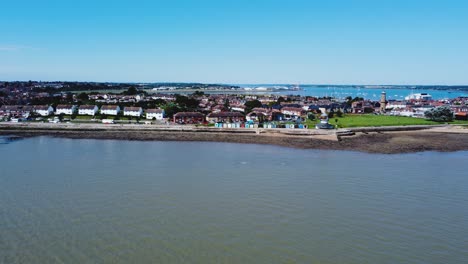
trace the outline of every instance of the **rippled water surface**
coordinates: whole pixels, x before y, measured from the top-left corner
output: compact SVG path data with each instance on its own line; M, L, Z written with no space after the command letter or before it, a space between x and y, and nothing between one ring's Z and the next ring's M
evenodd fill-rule
M269 146L218 143L174 142L138 142L103 140L77 140L41 137L0 143L0 263L466 263L468 254L468 152L383 155L333 151L300 150Z

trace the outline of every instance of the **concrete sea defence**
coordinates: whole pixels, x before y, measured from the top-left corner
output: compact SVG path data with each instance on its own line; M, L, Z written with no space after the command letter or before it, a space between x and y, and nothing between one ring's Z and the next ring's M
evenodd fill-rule
M73 124L61 123L57 124L45 123L0 123L0 135L13 135L25 137L40 136L49 136L73 138L128 140L187 141L220 142L255 144L268 144L295 148L360 151L372 153L405 153L425 151L453 151L468 150L468 129L451 126L422 126L400 127L360 128L333 130L297 129L265 129L259 128L247 129L217 128L200 126L156 125L145 125L127 124L123 125L101 124Z

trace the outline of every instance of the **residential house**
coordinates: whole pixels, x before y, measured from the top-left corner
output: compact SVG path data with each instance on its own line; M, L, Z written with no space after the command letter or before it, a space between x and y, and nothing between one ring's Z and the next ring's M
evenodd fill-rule
M153 118L157 120L163 120L164 118L165 113L164 109L150 109L146 110L146 119L153 119Z
M264 120L268 120L267 116L263 113L259 112L251 112L246 115L246 121L257 122L263 122Z
M173 120L175 123L186 124L190 124L203 123L205 120L205 115L201 113L197 112L180 112L175 114L174 113Z
M124 107L124 116L128 116L139 117L143 114L143 109L140 107Z
M305 114L305 111L300 107L284 107L280 110L283 115L284 115L284 119L287 120L295 120L299 118Z
M245 118L243 114L238 112L220 112L218 113L211 113L207 115L207 121L213 123L218 123L222 122L225 123L231 123L244 122Z
M63 114L67 115L71 115L75 113L77 109L77 106L75 105L57 105L55 113L57 115Z
M84 115L95 116L99 109L98 108L96 105L81 105L78 110L78 114L80 115Z
M37 106L33 106L33 112L41 116L49 116L53 114L54 112L54 110L52 106L42 105L35 105Z
M120 107L117 105L103 105L100 110L101 115L110 115L115 116L119 114L120 112Z
M359 114L366 113L370 113L374 112L374 107L371 103L370 101L356 101L352 103L352 113Z
M230 107L232 111L235 111L244 112L246 107L244 106L246 105L231 105Z
M15 105L2 105L0 108L0 115L5 116L12 116L19 115L20 110L21 106Z

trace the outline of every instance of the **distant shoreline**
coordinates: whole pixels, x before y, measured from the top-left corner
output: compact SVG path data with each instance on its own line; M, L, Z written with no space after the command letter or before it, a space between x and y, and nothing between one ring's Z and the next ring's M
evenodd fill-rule
M113 125L63 125L43 123L39 123L32 125L0 123L0 135L8 135L25 137L46 136L82 139L101 139L124 140L155 141L184 141L221 142L251 144L264 144L305 149L340 150L387 154L410 153L426 151L434 151L447 152L468 150L468 129L455 126L413 127L375 128L354 128L355 136L338 136L335 130L328 130L274 129L270 130L264 129L230 129L200 128L189 126Z

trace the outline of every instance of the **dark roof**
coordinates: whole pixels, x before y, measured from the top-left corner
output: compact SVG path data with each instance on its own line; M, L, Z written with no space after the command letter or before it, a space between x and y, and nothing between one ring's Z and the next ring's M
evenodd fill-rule
M82 105L78 108L80 109L85 110L92 110L97 106L93 105Z
M176 118L183 117L205 117L205 115L201 113L197 112L181 112L174 114L175 119Z
M299 112L305 111L301 108L295 107L284 107L280 110L293 111L301 111Z
M74 106L70 105L57 105L57 107L55 108L60 109L70 109Z
M124 107L124 111L139 111L143 109L140 107Z
M162 109L148 109L147 108L146 113L163 113L164 110Z
M210 117L244 117L244 115L238 112L220 112L218 113L211 113L207 116Z
M49 106L47 105L35 105L37 106L33 106L35 110L48 110L49 108Z
M119 106L115 105L103 105L101 108L101 110L114 110Z

